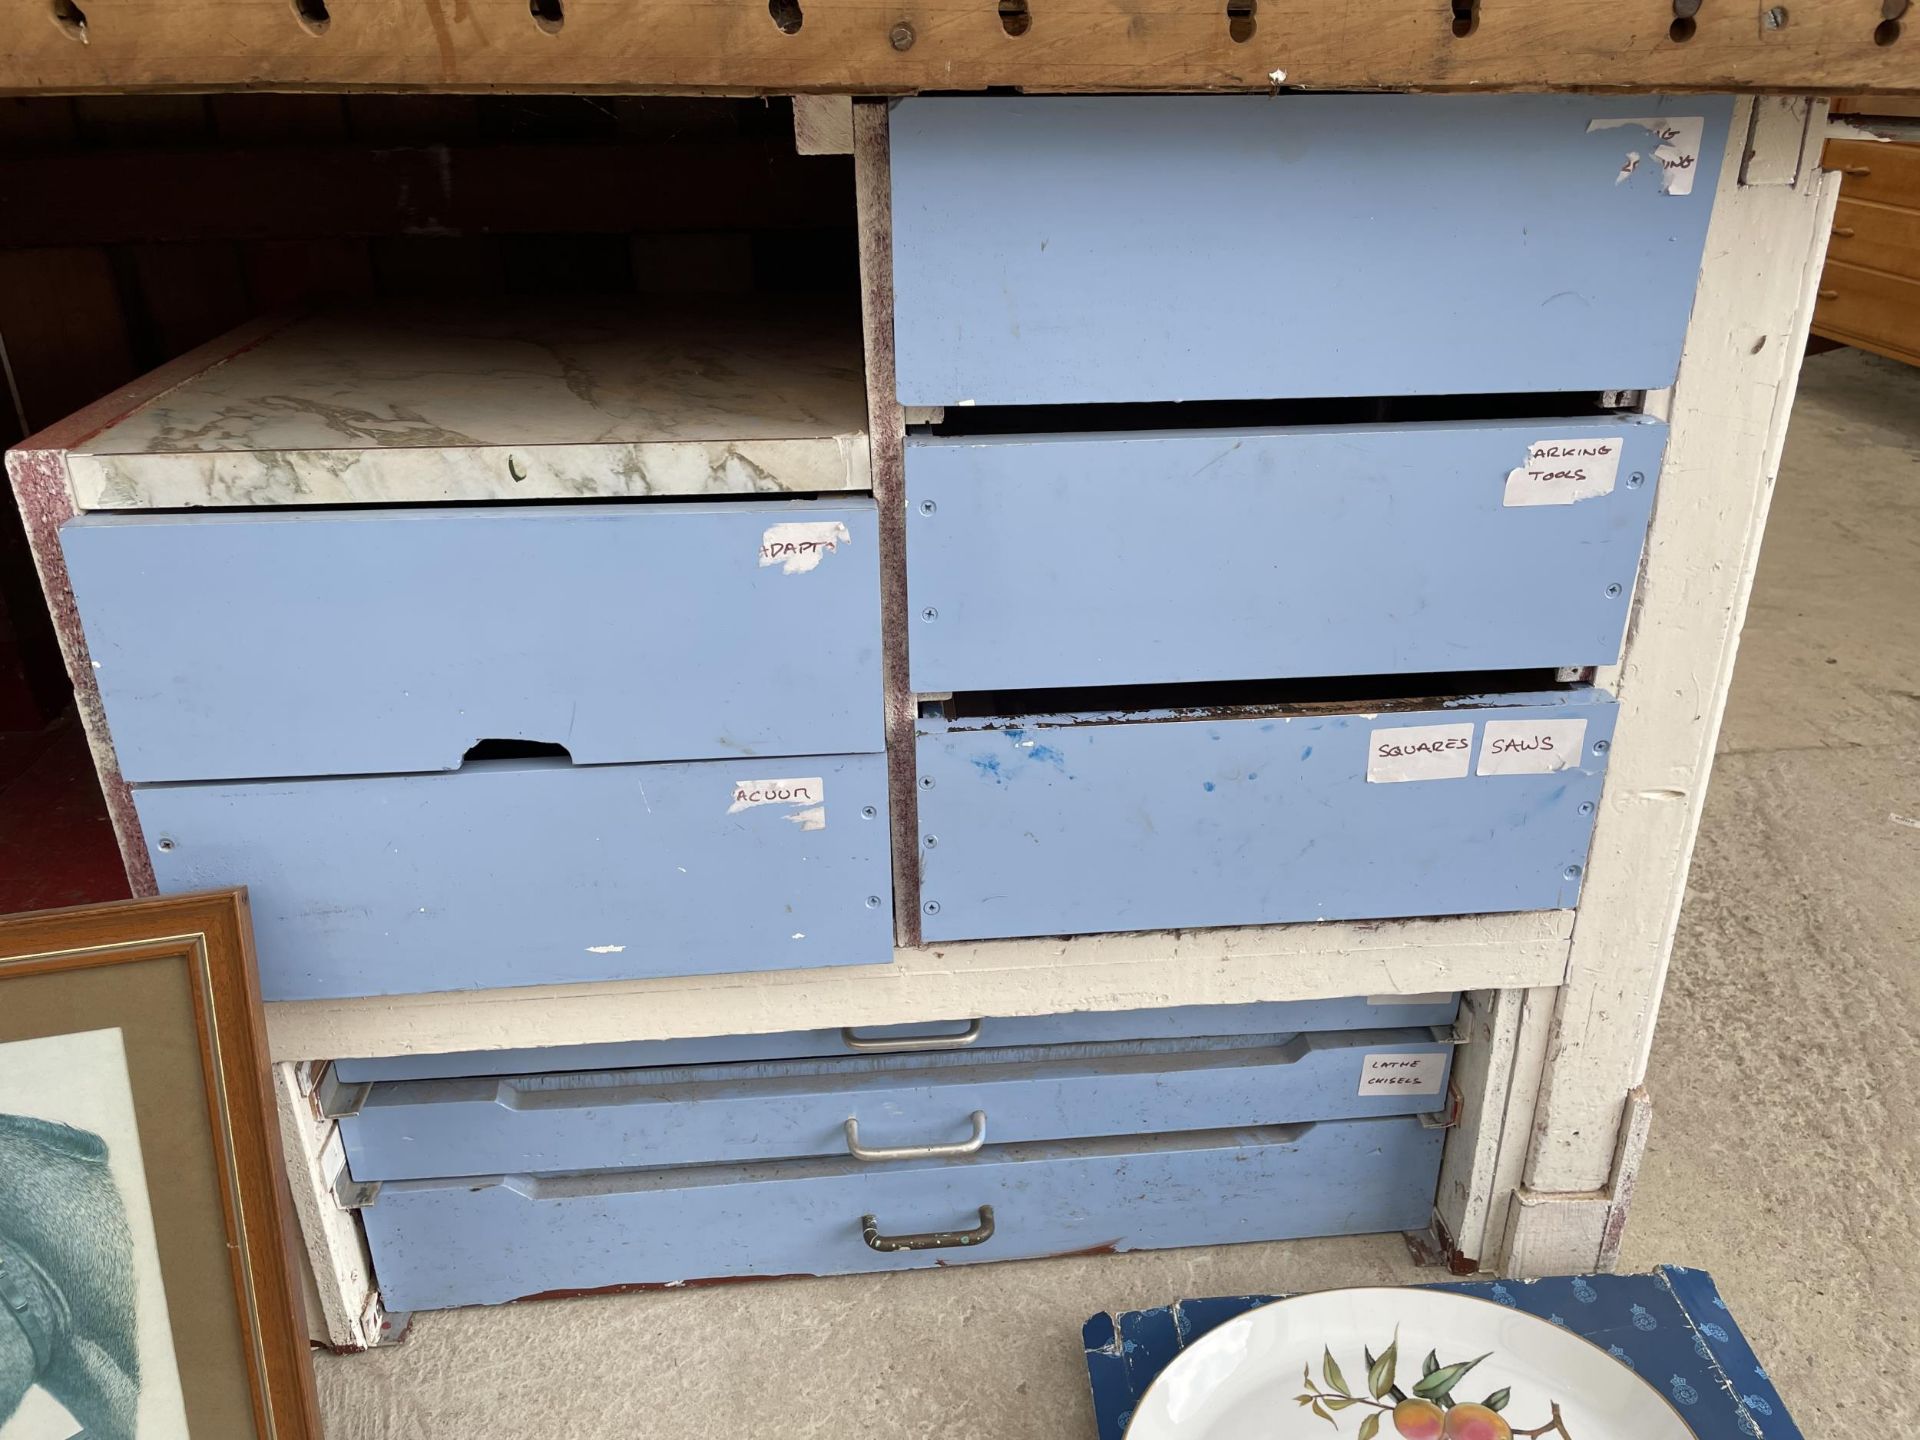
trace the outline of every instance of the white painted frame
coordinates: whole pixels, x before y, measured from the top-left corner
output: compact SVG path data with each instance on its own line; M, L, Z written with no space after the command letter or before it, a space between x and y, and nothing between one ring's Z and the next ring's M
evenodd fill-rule
M311 1273L315 1338L350 1349L377 1342L384 1326L356 1222L334 1199L338 1135L312 1104L310 1062L355 1055L483 1050L997 1016L1467 990L1455 1076L1460 1113L1444 1158L1435 1224L1456 1265L1523 1274L1603 1268L1614 1256L1652 1107L1640 1085L1838 188L1818 167L1826 102L1740 100L1677 385L1648 403L1670 419L1669 446L1622 662L1598 677L1620 697L1620 711L1580 911L903 947L892 966L277 1004L267 1007L282 1125ZM116 768L57 542L57 524L78 510L63 457L75 439L206 362L191 355L24 445L7 457L137 893L151 893L143 842ZM875 492L898 497L901 415L891 396L885 105L857 102L846 130L837 105L821 102L821 150L852 144L859 182Z

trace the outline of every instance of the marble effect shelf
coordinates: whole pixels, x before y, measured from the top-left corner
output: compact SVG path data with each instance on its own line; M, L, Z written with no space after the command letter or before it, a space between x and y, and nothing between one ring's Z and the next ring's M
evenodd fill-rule
M392 307L295 318L259 339L257 326L236 334L232 352L119 419L68 453L75 500L83 510L710 495L865 490L870 483L858 312L756 302L689 306L545 298L477 308Z

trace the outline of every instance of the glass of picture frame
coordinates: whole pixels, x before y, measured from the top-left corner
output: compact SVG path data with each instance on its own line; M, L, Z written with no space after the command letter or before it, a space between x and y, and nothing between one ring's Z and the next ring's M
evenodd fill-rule
M231 890L0 918L0 1440L317 1440L320 1435L259 997L245 891Z

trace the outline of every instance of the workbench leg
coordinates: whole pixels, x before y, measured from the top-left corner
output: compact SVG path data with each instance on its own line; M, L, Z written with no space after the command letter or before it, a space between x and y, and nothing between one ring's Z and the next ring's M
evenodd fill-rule
M309 1066L280 1062L273 1067L278 1118L295 1213L307 1263L304 1275L312 1340L338 1350L364 1350L391 1337L391 1327L373 1287L372 1268L358 1219L338 1202L336 1184L346 1165L337 1123L320 1115L314 1097Z
M1616 1252L1651 1110L1643 1084L1656 1014L1824 255L1838 185L1818 167L1828 108L1823 100L1744 100L1736 113L1677 382L1669 399L1669 442L1623 660L1597 678L1619 696L1620 713L1563 987L1558 991L1538 1087L1529 1153L1496 1264L1522 1275L1604 1268ZM1518 1080L1508 1108L1525 1109L1528 1102Z

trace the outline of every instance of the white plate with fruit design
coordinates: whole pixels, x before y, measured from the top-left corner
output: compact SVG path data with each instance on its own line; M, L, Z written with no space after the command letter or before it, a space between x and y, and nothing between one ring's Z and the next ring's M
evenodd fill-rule
M1218 1327L1182 1353L1152 1383L1125 1431L1126 1440L1513 1440L1692 1440L1694 1434L1660 1392L1592 1343L1539 1317L1471 1296L1417 1289L1365 1288L1302 1295L1253 1310Z

